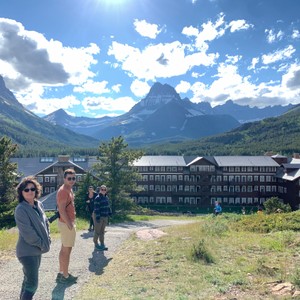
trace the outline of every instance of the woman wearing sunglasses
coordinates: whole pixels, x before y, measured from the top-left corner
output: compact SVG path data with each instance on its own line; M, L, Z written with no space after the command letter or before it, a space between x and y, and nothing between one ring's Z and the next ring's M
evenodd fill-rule
M17 194L19 203L15 210L15 219L19 232L19 237L16 248L16 254L23 268L24 277L21 290L20 299L25 300L32 299L38 287L38 275L42 254L49 251L51 242L49 232L49 225L48 220L44 212L42 204L38 200L41 194L41 185L37 182L35 178L30 176L23 179L17 187Z
M99 250L101 251L108 250L104 243L105 227L107 226L108 222L108 218L111 214L111 211L107 194L107 188L104 184L100 188L99 195L95 198L94 203L94 211L93 215L94 223L94 236L93 240L95 245L95 250ZM98 240L100 241L100 245L98 244Z

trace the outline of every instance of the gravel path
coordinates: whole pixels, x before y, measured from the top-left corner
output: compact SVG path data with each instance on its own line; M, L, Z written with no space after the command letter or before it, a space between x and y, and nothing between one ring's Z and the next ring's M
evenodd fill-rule
M40 279L39 286L34 298L36 300L63 300L73 299L83 285L88 282L91 276L100 275L105 272L105 268L113 257L113 255L120 246L132 233L142 229L151 228L156 228L187 223L191 221L167 220L157 220L149 222L138 222L126 223L115 225L109 225L106 232L105 241L109 249L104 252L98 251L94 251L93 237L93 233L87 232L77 232L76 243L71 255L71 260L69 269L72 274L79 277L77 284L66 286L60 284L56 284L55 280L58 270L58 256L60 248L60 240L53 240L50 252L43 255L40 271ZM6 260L0 260L0 300L5 299L18 299L23 276L21 265L16 258Z

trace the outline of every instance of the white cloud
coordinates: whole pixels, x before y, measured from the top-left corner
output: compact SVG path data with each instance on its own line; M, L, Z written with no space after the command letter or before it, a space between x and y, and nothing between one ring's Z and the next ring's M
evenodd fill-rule
M161 31L158 26L157 24L151 24L147 22L145 21L147 20L139 20L135 19L134 24L135 29L141 36L146 37L153 39L155 39L157 36Z
M251 24L247 24L245 20L237 20L235 21L231 21L229 24L230 32L233 32L242 30L246 30L254 26Z
M186 93L190 90L191 86L191 84L189 82L181 80L179 84L175 87L175 89L177 92L178 93Z
M88 80L80 86L74 88L74 92L85 93L102 94L111 92L110 91L109 87L108 89L107 86L108 82L106 81L99 82L95 82L91 80Z
M268 54L262 55L262 63L265 64L269 64L274 63L279 61L284 60L288 58L291 58L293 53L295 53L296 50L295 49L292 45L290 45L285 48L281 50L278 50L272 53Z
M298 92L298 96L299 96L300 88L300 65L294 64L293 63L289 69L286 74L282 76L282 86L288 88L289 90L296 91Z
M39 85L32 84L29 90L24 93L17 93L16 96L19 102L21 103L34 113L40 115L46 115L51 113L59 109L67 110L76 106L80 104L80 101L73 95L68 96L60 98L43 98L44 88Z
M108 52L108 55L113 55L118 62L118 64L124 71L129 72L130 76L133 76L140 80L149 80L156 81L157 78L169 78L171 77L185 74L195 66L208 66L213 65L218 57L218 54L206 54L202 52L196 52L186 56L186 49L188 49L188 45L182 44L177 41L172 43L149 45L143 50L115 42L113 42ZM160 63L163 57L164 64Z
M293 30L292 37L294 39L299 39L300 38L300 34L299 30Z
M81 84L96 74L90 71L90 67L97 62L93 56L100 52L99 47L92 43L87 47L76 48L64 47L60 41L48 40L42 34L32 31L27 31L21 23L8 19L0 18L0 35L1 39L0 48L0 56L1 74L8 79L8 88L15 92L19 91L32 85L36 88L39 83L42 87L49 86L60 86L68 84ZM20 78L22 78L23 86L18 85Z
M253 69L254 71L256 66L259 62L259 58L258 57L252 58L251 64L252 65L247 68L248 70L252 70Z
M276 42L274 41L278 41L282 40L282 39L284 35L283 31L279 30L276 34L271 28L271 30L267 29L266 28L265 33L267 33L267 39L268 43L271 43L269 44Z
M131 90L134 95L138 97L142 97L146 95L149 91L151 87L148 83L136 79L136 80L133 81L130 87Z
M107 97L86 97L82 102L82 106L83 106L86 112L101 110L107 111L110 112L118 111L123 113L129 111L136 103L132 98L128 97L122 97L114 99L115 98Z
M111 89L116 93L119 93L121 89L121 84L117 84L113 86L112 87Z
M226 54L226 56L225 54L226 58L225 63L235 64L239 61L241 60L242 56L240 55L231 56Z

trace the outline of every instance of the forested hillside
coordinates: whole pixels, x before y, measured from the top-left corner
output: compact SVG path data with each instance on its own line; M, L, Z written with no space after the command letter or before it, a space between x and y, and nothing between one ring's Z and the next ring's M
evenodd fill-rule
M175 144L170 143L168 144L153 146L146 149L147 154L176 155L236 155L262 155L267 152L279 153L285 155L290 155L296 152L300 152L300 105L280 117L269 118L261 121L245 124L227 133L194 141Z

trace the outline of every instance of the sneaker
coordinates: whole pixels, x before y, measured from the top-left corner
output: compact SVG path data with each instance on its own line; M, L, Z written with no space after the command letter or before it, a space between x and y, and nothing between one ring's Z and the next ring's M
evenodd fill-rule
M63 276L62 273L58 273L56 279L57 284L59 282L60 282L61 277Z
M59 283L66 284L72 284L77 283L77 281L78 277L76 277L70 274L69 275L66 279L66 277L64 277L61 273L60 276L56 276L59 278L57 282Z
M95 250L102 250L101 246L99 244L95 244Z
M108 250L108 248L104 245L96 245L95 248L96 250L103 251Z

